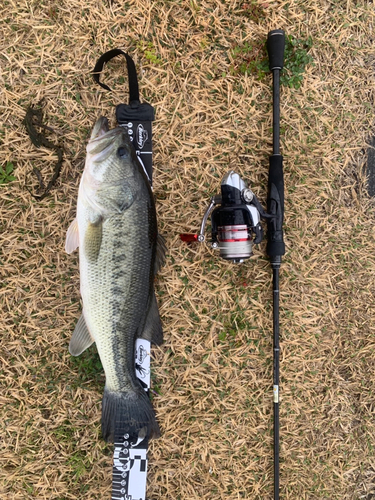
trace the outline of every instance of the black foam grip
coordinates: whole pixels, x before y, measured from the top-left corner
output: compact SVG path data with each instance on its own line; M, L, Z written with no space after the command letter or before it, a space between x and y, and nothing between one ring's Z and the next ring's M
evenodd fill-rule
M283 161L283 157L280 155L272 155L270 159L267 206L269 214L273 215L272 219L268 219L268 231L267 254L271 257L281 256L285 254L285 245L283 239L283 233L284 199Z
M269 67L272 72L275 69L283 69L284 60L285 38L285 34L283 30L277 29L278 30L273 30L268 33L267 44L267 48L269 59Z

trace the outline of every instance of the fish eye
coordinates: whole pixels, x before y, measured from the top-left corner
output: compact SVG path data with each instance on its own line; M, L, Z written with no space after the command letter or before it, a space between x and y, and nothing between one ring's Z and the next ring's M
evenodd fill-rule
M128 150L124 147L120 147L117 152L119 156L119 157L124 158L128 156L129 156L129 154Z

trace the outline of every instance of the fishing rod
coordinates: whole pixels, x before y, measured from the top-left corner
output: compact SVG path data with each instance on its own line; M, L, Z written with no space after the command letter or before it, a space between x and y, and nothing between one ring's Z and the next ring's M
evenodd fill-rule
M208 219L211 212L211 245L213 249L218 249L221 257L234 263L241 263L252 255L252 246L261 242L263 238L261 219L267 220L267 246L266 250L269 257L273 273L273 396L274 418L274 500L279 500L279 374L280 356L279 333L279 271L281 263L281 258L285 253L285 246L283 238L284 194L283 165L283 158L280 152L280 72L283 66L285 43L285 32L280 29L269 31L267 39L267 49L269 60L269 68L273 75L273 152L269 159L269 167L267 212L262 206L252 191L238 174L230 170L223 178L221 184L221 194L212 197L203 217L199 234L180 234L181 239L186 242L198 241L202 244L205 240L205 230Z
M279 374L280 356L279 333L279 273L282 257L285 253L285 245L283 239L284 195L283 162L283 158L280 152L280 72L283 66L285 43L285 33L281 30L274 30L268 33L267 48L269 59L269 67L273 74L273 153L269 159L268 197L267 202L268 213L273 216L267 220L268 230L268 239L266 251L269 257L273 273L273 385L274 407L274 500L279 500L279 432L280 428L279 419Z

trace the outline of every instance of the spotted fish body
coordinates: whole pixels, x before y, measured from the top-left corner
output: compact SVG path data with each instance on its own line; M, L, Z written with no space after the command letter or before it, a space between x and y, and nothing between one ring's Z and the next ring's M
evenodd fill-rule
M71 354L78 355L95 341L106 377L102 409L102 435L108 441L113 441L117 433L122 434L130 429L137 431L147 429L148 438L159 436L159 429L151 403L135 373L134 351L136 337L142 337L159 344L162 340L162 330L154 290L154 275L163 258L163 244L158 236L156 214L153 196L147 177L135 154L126 131L120 127L110 130L106 119L102 116L95 125L87 149L86 162L79 189L76 218L68 230L65 250L69 253L79 246L80 275L80 288L83 305L83 311L72 337L69 348Z

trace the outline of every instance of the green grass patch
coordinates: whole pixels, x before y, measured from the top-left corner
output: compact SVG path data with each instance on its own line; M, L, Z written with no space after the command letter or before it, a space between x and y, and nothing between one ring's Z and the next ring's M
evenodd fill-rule
M159 58L156 53L156 50L152 42L149 42L141 41L137 43L137 49L141 51L144 55L144 56L151 64L158 65L162 65L163 63L162 59Z
M312 47L313 42L311 36L306 39L297 38L292 35L286 35L285 40L284 66L280 79L281 84L289 87L299 89L302 83L304 73L307 65L313 63L313 59L309 52ZM263 40L255 42L246 42L233 48L231 52L231 56L234 61L230 69L232 75L246 74L255 76L259 80L264 79L269 70L269 61L266 46Z
M7 162L5 166L1 167L0 168L0 184L6 184L12 181L16 180L16 178L12 174L14 170L14 166L12 162Z

